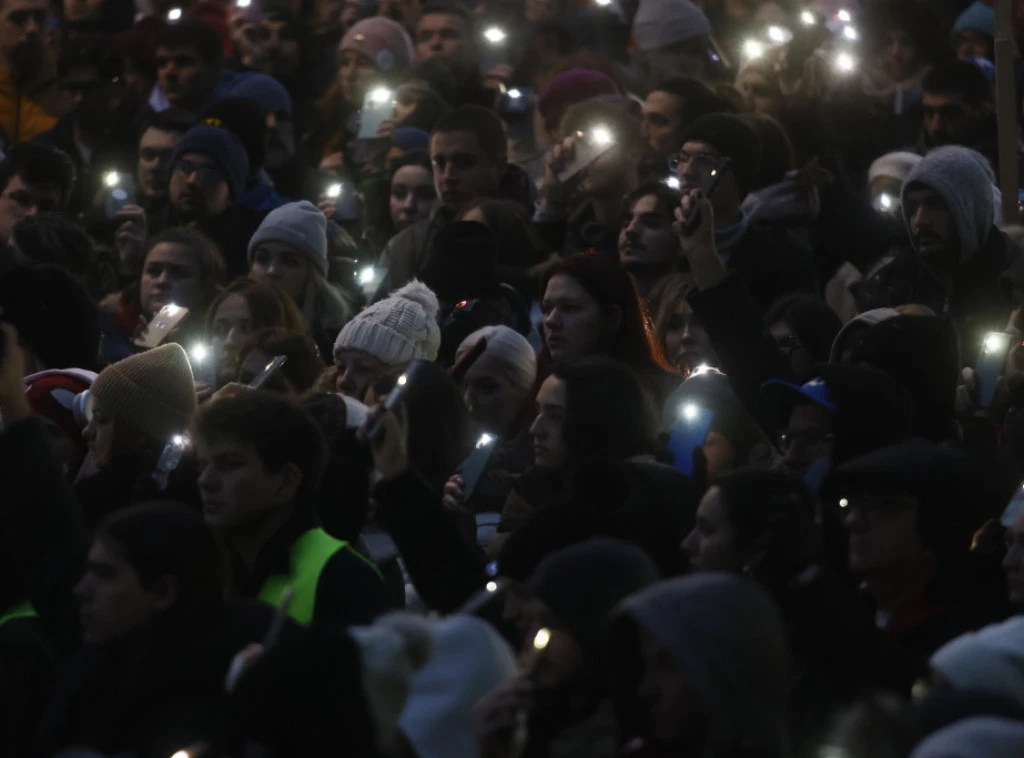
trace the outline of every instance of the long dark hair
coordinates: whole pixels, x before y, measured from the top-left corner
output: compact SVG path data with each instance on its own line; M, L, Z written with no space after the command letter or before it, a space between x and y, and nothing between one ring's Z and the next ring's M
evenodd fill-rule
M640 299L630 276L616 260L595 253L577 253L558 262L547 272L542 289L542 296L552 278L558 275L569 276L578 282L597 303L603 313L617 307L622 314L618 329L604 335L603 355L623 362L635 370L646 370L665 367L663 352L655 339L651 321ZM545 345L542 355L550 362L550 353Z
M469 453L469 416L461 390L445 369L436 363L416 361L417 369L405 395L409 427L409 455L411 463L432 484L442 485Z

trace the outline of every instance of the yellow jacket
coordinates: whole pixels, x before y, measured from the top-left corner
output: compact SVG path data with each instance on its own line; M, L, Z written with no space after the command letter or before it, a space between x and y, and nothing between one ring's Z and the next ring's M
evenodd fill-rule
M0 128L12 143L27 141L52 128L60 117L68 110L68 98L60 87L58 78L51 67L46 67L42 76L32 83L16 83L9 68L0 63Z

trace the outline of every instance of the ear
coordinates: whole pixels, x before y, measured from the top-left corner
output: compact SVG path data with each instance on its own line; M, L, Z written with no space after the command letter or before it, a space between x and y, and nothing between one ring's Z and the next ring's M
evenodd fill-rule
M180 593L180 589L179 584L176 578L169 574L163 575L154 581L148 591L155 610L164 611L175 605L178 600Z
M621 326L623 318L623 312L620 306L616 305L607 308L604 315L605 327L607 333L615 333Z
M279 500L282 504L293 503L297 497L302 484L303 477L300 468L294 463L290 462L285 464L277 474L279 480L277 486L277 495Z

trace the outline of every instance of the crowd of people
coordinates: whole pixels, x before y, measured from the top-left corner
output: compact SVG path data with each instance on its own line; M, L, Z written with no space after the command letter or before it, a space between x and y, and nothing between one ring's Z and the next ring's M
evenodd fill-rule
M1006 46L1024 46L1024 4L1014 0L1008 30L987 0L271 0L0 0L0 755L129 758L413 758L1021 758L1024 750L1024 226L1018 226L1024 185L1024 59Z

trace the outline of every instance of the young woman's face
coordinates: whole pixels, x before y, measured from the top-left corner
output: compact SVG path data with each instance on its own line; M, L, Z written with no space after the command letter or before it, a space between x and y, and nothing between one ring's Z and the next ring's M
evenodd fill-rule
M346 51L340 54L340 62L337 74L338 83L345 101L353 108L361 108L364 95L370 87L373 78L378 71L368 56L355 51Z
M739 572L742 567L742 559L735 544L735 532L728 520L726 508L721 490L717 487L711 487L703 497L697 510L695 527L682 543L683 550L688 554L691 571L716 571Z
M310 274L308 261L304 255L289 246L275 242L261 243L254 253L249 277L261 283L271 283L277 286L290 296L301 307L303 302L308 278Z
M540 468L555 470L561 469L568 461L570 452L564 435L567 410L567 392L565 382L552 375L546 379L539 389L536 401L537 415L529 431L534 444L534 464Z
M144 587L139 574L132 565L104 543L101 538L93 542L88 555L85 573L75 588L74 593L80 604L80 619L86 644L103 645L118 641L143 632L155 623L160 613L171 607L177 598L176 585L169 580L155 582L151 588Z
M395 373L400 369L385 363L375 356L362 350L340 350L335 353L335 361L338 371L336 382L336 388L339 393L355 399L364 402L368 391L373 383L390 373Z
M390 212L392 220L397 230L401 230L414 223L428 218L436 203L437 197L432 173L421 166L405 166L396 171L392 178L390 194Z
M715 359L709 336L689 305L685 300L680 300L664 331L664 343L665 356L670 364L686 371L691 371L701 364L713 364Z
M83 436L88 448L88 454L94 463L99 464L108 460L111 454L113 445L115 420L94 397L93 402L93 411L92 416L83 430Z
M146 259L140 283L140 302L143 315L149 319L164 306L172 303L193 310L200 305L207 286L201 279L200 266L194 251L184 244L165 242L157 245L152 249Z
M544 318L544 335L549 352L555 361L578 360L599 352L601 346L603 327L601 311L598 303L575 278L564 274L557 274L548 281L542 303Z
M212 323L211 344L218 363L217 368L218 377L230 381L237 372L238 354L242 345L253 329L252 316L247 302L243 296L233 292L223 299L217 308Z
M508 368L493 356L485 354L471 365L463 381L464 397L472 420L477 427L477 431L503 435L508 431L520 410L528 392L514 386L510 380Z

